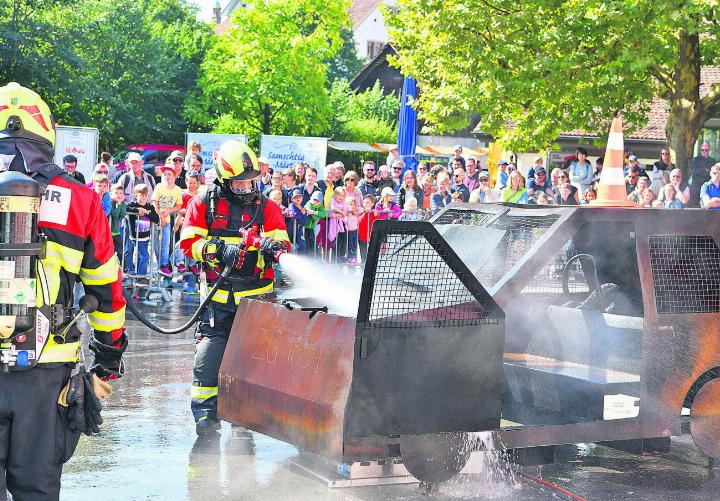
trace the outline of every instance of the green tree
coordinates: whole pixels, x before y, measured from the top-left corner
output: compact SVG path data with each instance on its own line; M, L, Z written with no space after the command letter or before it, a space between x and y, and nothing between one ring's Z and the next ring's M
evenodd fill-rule
M363 67L364 63L357 55L352 30L348 28L344 28L340 31L343 42L341 48L335 57L331 59L327 62L328 68L328 80L331 82L341 79L351 80Z
M689 0L685 2L660 2L649 0L579 0L568 2L537 0L399 0L399 14L389 16L391 38L399 49L397 61L405 73L414 75L423 91L419 99L420 115L441 130L463 127L470 112L480 113L480 127L514 149L544 148L563 130L607 131L609 120L620 112L632 129L643 125L653 96L664 99L670 112L665 131L679 166L687 168L698 134L705 121L720 110L720 88L716 86L700 98L700 66L718 64L720 49L717 39L720 34L716 0Z
M4 81L14 80L40 93L51 107L59 124L99 127L102 146L106 148L118 148L129 142L165 142L180 143L188 124L180 112L196 83L199 63L212 38L212 31L208 25L196 20L196 11L181 0L81 0L76 2L27 0L0 1L0 12L5 14L0 22L0 37L6 50L1 53L0 77Z
M392 95L383 96L383 90L378 81L372 88L358 94L352 90L347 80L337 80L331 85L330 98L331 105L334 112L331 118L328 135L335 140L363 142L369 143L384 142L395 142L397 138L397 124L399 109L399 99Z
M342 45L341 28L348 25L348 0L268 0L236 11L231 28L219 36L217 42L203 60L201 77L198 83L198 99L188 105L186 113L199 123L210 123L216 132L243 132L249 134L290 134L301 135L326 130L329 116L334 112L329 105L327 83L327 67L324 62L333 58Z

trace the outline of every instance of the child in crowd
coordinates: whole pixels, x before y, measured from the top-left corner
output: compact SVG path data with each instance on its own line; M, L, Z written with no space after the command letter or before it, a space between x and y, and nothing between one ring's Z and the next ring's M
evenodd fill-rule
M277 205L283 210L284 208L282 204L282 201L283 195L281 190L271 190L268 195L268 199L273 202Z
M582 204L585 205L589 204L589 203L597 198L597 195L595 190L591 188L585 192L585 193L583 197Z
M319 190L313 192L308 202L304 207L308 218L304 230L305 241L308 254L312 254L315 252L316 244L316 239L315 230L318 225L318 221L325 218L327 214L323 202L323 192Z
M347 207L346 226L347 224L347 262L350 264L358 264L357 254L358 242L359 217L363 212L359 209L356 198L348 195L345 199L345 203Z
M172 274L172 271L169 265L169 260L171 245L171 238L172 230L171 217L182 209L182 190L175 185L176 175L172 165L167 164L162 167L162 182L158 184L153 192L152 199L156 210L160 217L161 234L159 264L160 266L159 273L169 278Z
M358 236L361 259L363 263L366 262L369 240L373 223L378 217L378 213L374 208L376 199L374 195L368 194L363 197L363 210L358 222Z
M655 197L654 193L651 188L645 188L641 194L641 201L639 204L640 207L653 207L654 205Z
M109 192L109 179L107 175L108 174L98 173L93 176L93 189L99 196L101 200L103 211L107 218L110 214L112 206L112 201Z
M289 239L294 245L294 251L302 254L306 252L306 245L302 229L306 226L308 219L307 211L302 204L302 196L303 198L302 188L295 188L290 194L290 206L285 211L286 223Z
M111 232L114 247L118 260L122 261L123 249L122 223L126 215L125 196L123 185L118 183L112 186L112 201L110 214L109 218L110 222Z
M145 276L147 273L149 260L148 243L150 239L151 223L158 224L160 219L154 207L148 202L149 187L143 183L135 185L134 190L135 201L127 205L126 210L129 220L130 232L126 257L126 263L128 263L128 271L133 276L137 271L138 275ZM137 262L137 269L135 266Z
M193 156L199 157L202 150L200 143L196 141L191 141L188 146L188 150L184 160L184 165L187 171L197 171L197 169L192 166ZM203 172L198 172L201 174Z
M417 221L422 220L422 213L418 209L418 203L415 197L409 196L411 197L406 198L404 206L402 215L400 216L400 220L411 221Z
M381 197L375 208L378 213L378 219L398 219L402 213L402 211L395 201L395 193L393 189L389 187L384 187L381 192Z
M464 196L461 192L457 191L451 193L451 201L454 202L464 202Z
M348 212L348 207L345 202L347 192L343 186L335 188L330 204L330 215L328 235L336 262L341 262L346 258L347 246L347 234L346 219Z
M181 230L188 205L194 198L200 194L199 190L201 181L199 171L189 171L186 176L186 181L187 187L182 193L182 204L181 209L175 220L174 229L176 235L175 242L174 260L178 272L183 274L186 270L186 258L180 249L179 243ZM186 282L183 288L183 292L190 294L198 294L197 281L197 276L202 270L197 262L191 260L189 268L192 273L186 276Z

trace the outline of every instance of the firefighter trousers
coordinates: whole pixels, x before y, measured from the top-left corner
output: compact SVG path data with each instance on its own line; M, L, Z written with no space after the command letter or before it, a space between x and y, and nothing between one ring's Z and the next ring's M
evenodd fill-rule
M237 308L235 304L228 304L212 303L206 311L198 332L199 339L196 345L195 352L193 374L193 385L191 389L191 408L196 424L204 419L217 419L217 401L219 370ZM213 324L209 323L210 311L213 317Z
M72 455L78 442L80 433L70 431L67 426L67 410L57 404L58 395L71 376L71 368L53 363L54 367L38 366L30 370L7 373L0 373L0 500L4 501L8 490L13 495L13 501L50 501L59 499L61 473L63 465Z

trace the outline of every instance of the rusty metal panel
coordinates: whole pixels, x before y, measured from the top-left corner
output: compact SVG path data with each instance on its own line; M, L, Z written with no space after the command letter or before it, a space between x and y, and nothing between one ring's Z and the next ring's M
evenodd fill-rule
M343 449L343 417L351 380L355 330L353 319L318 312L311 320L308 313L297 310L291 311L279 304L249 299L244 299L239 306L220 370L218 405L218 416L222 419L251 429L333 459L341 459Z

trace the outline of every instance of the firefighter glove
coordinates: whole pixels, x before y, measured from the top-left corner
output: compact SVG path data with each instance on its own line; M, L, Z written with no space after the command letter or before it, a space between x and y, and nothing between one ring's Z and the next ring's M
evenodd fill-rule
M237 267L241 266L242 262L242 252L239 246L235 245L224 245L220 258L220 262L225 266L233 267Z
M89 344L89 348L94 354L94 362L91 367L90 371L96 374L101 380L106 381L121 378L124 372L124 365L122 359L122 355L126 349L128 344L128 340L124 331L119 340L110 345L102 343L95 335L92 336Z
M272 261L276 261L279 253L283 252L287 252L287 247L284 242L276 241L271 238L267 237L262 239L260 250L266 260Z
M101 405L100 400L96 395L93 386L93 374L82 370L79 373L71 377L59 396L58 403L68 408L68 426L70 430L84 433L89 436L100 432L99 426L103 421L101 415Z
M211 265L216 265L220 261L225 245L223 241L217 238L212 238L204 244L202 251L202 257L204 261Z

